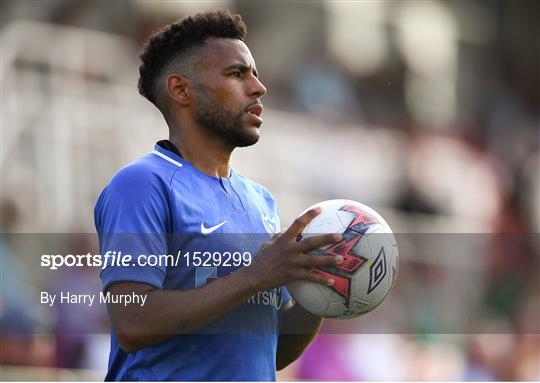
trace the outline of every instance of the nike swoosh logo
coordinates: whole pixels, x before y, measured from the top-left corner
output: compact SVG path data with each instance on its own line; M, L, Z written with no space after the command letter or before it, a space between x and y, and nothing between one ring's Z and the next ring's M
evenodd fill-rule
M210 234L211 233L218 229L220 227L224 225L227 221L224 221L214 226L207 228L204 226L204 222L201 223L201 233L204 235Z

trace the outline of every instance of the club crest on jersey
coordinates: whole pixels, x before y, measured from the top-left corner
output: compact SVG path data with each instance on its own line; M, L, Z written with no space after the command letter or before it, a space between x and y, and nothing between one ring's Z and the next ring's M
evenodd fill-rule
M261 218L265 228L268 233L272 236L277 233L279 232L279 230L276 218L269 215L264 212L261 212Z

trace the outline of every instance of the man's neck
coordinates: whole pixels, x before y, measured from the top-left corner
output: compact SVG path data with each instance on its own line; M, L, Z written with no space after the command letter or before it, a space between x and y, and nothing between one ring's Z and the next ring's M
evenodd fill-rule
M216 137L198 134L199 130L191 129L192 134L180 134L179 129L175 130L171 129L169 139L176 147L180 152L182 157L193 165L202 172L210 176L218 178L230 176L230 161L232 150L225 147L221 141Z

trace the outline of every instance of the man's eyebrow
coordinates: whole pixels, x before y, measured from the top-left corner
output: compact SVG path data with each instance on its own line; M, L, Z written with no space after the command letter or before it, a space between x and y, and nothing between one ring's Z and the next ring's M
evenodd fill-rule
M228 69L226 70L234 69L238 69L241 73L249 72L250 68L250 67L240 63L235 63L226 68ZM257 69L253 68L253 75L256 77L258 77Z

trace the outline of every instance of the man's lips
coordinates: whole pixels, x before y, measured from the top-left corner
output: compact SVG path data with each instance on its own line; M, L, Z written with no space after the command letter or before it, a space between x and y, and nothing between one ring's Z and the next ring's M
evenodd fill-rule
M262 114L263 110L263 105L260 103L256 103L246 108L246 112L254 115L258 117Z

